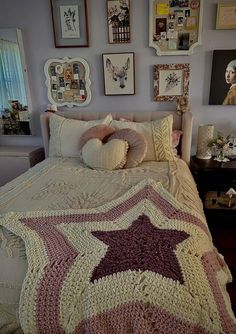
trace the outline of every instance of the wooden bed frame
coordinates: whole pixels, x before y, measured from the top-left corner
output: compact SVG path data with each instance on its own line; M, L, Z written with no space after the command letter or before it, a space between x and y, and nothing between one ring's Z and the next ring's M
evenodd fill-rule
M174 121L173 125L173 129L183 130L183 135L181 139L180 151L179 153L181 158L189 165L191 151L192 131L193 118L191 112L187 112L179 116L175 111L171 111L159 112L161 111L148 112L111 112L113 119L125 118L131 121L140 122L149 121L159 119L170 114L173 114ZM104 118L110 112L98 112L78 111L74 112L66 111L62 111L55 113L58 115L69 118L80 120L85 120L85 121ZM49 119L52 113L46 112L40 115L41 126L42 132L43 141L45 152L45 157L48 157L49 149L49 142L50 134L49 123Z

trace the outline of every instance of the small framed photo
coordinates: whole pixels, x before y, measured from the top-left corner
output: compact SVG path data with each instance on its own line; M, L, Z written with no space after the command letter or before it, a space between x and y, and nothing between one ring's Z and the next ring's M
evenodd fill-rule
M189 87L190 65L188 64L159 64L154 66L154 101L172 101L177 99L178 97L183 96L188 97L189 93Z
M186 19L186 23L185 27L186 25L186 30L196 29L197 25L197 18L194 16L189 16L191 17L187 17Z
M104 95L135 95L135 67L134 52L127 53L118 53L102 54L103 63L104 83Z
M87 0L51 0L51 7L54 36L55 48L63 47L88 47L89 45L88 27L87 16Z
M223 3L225 4L218 4L217 11L216 25L216 29L236 29L236 3L227 3L229 4Z
M130 43L131 39L130 28L130 1L128 0L107 0L107 11L108 33L108 42L111 44Z

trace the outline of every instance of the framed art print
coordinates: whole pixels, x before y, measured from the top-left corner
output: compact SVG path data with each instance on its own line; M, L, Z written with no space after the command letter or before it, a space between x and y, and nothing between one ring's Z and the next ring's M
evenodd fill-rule
M218 4L217 9L216 29L236 29L236 2L234 3L230 3Z
M88 47L89 45L88 29L87 14L87 5L86 0L51 0L51 7L52 17L54 36L55 47Z
M134 52L126 53L116 53L104 54L102 55L103 61L104 85L104 95L135 95L135 83L134 60Z
M236 105L236 50L214 50L213 55L212 68L211 83L210 88L209 105Z
M130 0L107 0L107 11L108 33L108 42L111 44L129 43L131 41L130 32Z
M188 97L189 93L189 82L190 68L189 64L159 64L154 66L154 101L172 101L177 99L178 97L183 96Z

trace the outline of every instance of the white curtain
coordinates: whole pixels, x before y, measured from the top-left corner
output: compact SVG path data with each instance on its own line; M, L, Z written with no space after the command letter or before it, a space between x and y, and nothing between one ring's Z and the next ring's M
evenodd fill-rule
M26 95L23 75L19 48L17 43L0 39L0 110L3 108L9 108L8 100L18 100L22 105L27 105Z

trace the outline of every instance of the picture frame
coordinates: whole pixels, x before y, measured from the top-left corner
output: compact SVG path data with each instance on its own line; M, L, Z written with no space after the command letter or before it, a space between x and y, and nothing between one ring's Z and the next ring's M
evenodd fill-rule
M236 29L236 2L234 3L226 3L218 4L217 9L216 25L216 29Z
M77 47L89 47L88 19L87 18L87 0L51 0L51 7L52 19L54 38L55 48Z
M46 82L48 99L53 105L62 106L69 106L67 107L79 106L81 107L86 106L90 103L91 99L91 91L90 87L91 83L89 75L90 75L90 70L87 61L82 58L66 58L59 59L55 58L47 60L44 66L44 71L46 78Z
M125 52L123 53L110 53L102 54L103 65L104 83L104 95L135 95L135 56L134 52Z
M107 13L108 35L108 40L109 44L116 44L129 43L131 42L130 19L130 0L108 0L106 1L107 9Z
M209 101L209 105L234 105L235 109L236 101L236 73L235 75L236 67L236 49L232 50L214 50L212 60L212 68L210 88Z
M195 48L201 44L203 4L203 0L164 0L149 0L149 46L155 49L157 56L168 55L189 55L193 54Z
M154 66L154 101L158 102L161 101L173 101L181 96L188 97L189 95L189 86L190 68L190 64L159 64Z

